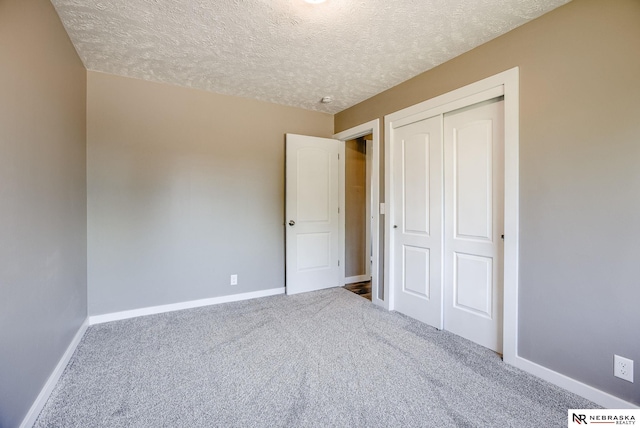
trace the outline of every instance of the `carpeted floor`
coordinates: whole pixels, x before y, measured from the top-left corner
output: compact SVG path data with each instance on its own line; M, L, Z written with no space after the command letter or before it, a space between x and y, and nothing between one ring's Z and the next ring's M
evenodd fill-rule
M448 333L437 330L396 313L390 313L341 288L290 296L284 295L119 321L90 327L36 423L36 427L514 427L567 427L567 409L597 407L592 403L503 363L495 353Z

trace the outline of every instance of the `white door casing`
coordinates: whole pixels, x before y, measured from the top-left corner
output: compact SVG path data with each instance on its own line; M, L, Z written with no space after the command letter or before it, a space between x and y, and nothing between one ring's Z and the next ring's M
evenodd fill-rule
M494 99L455 111L444 115L444 202L444 329L502 354L503 241L504 177L504 103L501 99Z
M383 289L380 274L380 242L379 238L381 209L379 202L380 188L379 184L380 160L380 119L373 120L337 133L333 137L340 140L349 140L372 134L370 168L371 176L369 182L371 187L371 233L372 262L371 265L372 303L389 309L389 297ZM344 240L341 241L342 247L342 254L344 254Z
M340 247L340 170L339 159L344 150L343 142L332 139L286 134L286 195L285 199L286 261L286 293L293 294L341 286Z
M441 228L442 183L441 117L437 116L395 128L393 141L394 165L393 234L395 259L394 263L395 305L396 310L438 328L442 328L442 295L441 251L442 239Z
M372 140L365 140L366 166L365 191L365 226L366 230L365 237L366 268L365 275L370 281L372 277L373 252L372 243L372 228L373 224L372 193L374 185L372 178L373 152L374 148L374 144Z

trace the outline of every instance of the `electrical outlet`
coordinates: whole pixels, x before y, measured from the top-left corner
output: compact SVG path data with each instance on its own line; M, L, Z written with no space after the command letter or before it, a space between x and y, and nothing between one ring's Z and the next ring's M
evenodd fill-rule
M634 376L633 373L633 360L629 359L616 355L614 355L614 376L625 380L633 383Z
M230 285L237 285L238 283L238 275L236 274L234 274L230 276Z

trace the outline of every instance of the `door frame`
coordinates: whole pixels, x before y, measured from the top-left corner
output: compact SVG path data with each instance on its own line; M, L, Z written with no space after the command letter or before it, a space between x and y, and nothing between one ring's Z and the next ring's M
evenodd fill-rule
M394 218L393 197L393 155L392 144L395 128L434 116L442 116L448 112L500 96L504 96L504 114L505 138L504 159L505 164L504 185L504 273L503 296L503 360L514 366L517 362L519 243L519 68L515 67L503 72L385 116L385 189L387 212L385 217L384 268L385 298L389 310L394 310L394 274L395 256L393 248L393 235L391 230Z
M385 302L379 298L380 294L379 267L380 248L379 241L380 214L379 205L380 183L379 179L380 163L380 119L373 120L338 133L333 135L333 138L344 141L355 139L372 133L372 143L373 149L371 171L371 182L366 184L371 186L371 205L373 208L371 212L371 245L373 249L371 268L372 298L372 303L376 305L386 307ZM342 270L342 284L345 285L345 180L345 163L343 159L340 164L341 171L340 178L340 205L342 208L340 211L340 250Z

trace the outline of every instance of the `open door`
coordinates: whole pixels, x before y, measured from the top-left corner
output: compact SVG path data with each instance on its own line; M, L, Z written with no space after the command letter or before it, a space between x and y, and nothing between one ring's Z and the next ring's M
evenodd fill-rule
M340 157L345 147L339 140L290 134L286 134L286 205L285 209L286 247L286 294L293 294L341 286L340 247Z

